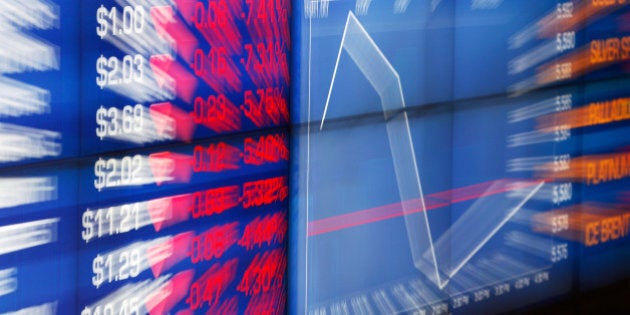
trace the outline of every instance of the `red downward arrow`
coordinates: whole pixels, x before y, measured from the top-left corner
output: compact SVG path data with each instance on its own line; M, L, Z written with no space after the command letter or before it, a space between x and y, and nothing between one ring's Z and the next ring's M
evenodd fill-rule
M172 238L169 239L159 244L152 246L147 249L147 259L152 271L155 278L159 277L167 262L172 254L174 247Z
M166 314L185 296L188 291L194 275L194 270L187 270L177 274L155 292L149 295L146 300L145 305L150 315Z
M147 259L150 265L154 277L157 278L161 275L164 270L167 270L186 258L187 258L189 250L194 234L193 232L186 232L177 235L159 244L152 246L147 249Z
M157 6L150 9L150 13L156 29L158 36L164 39L169 39L175 41L176 46L175 49L183 59L190 63L193 61L194 51L196 48L198 43L196 39L176 14L171 6Z
M166 151L166 152L157 153L149 155L149 164L155 181L158 186L164 182L175 183L185 183L189 182L192 174L192 156L174 153Z
M181 195L156 199L149 201L147 207L148 211L156 232L159 232L163 227L167 227L188 220L193 197L190 193Z
M150 217L156 231L159 232L164 225L164 223L172 218L172 207L171 202L169 197L152 200L148 202L147 207Z
M194 133L195 127L194 119L189 114L168 102L157 103L150 106L150 113L158 134L163 135L168 134L172 132L173 127L168 119L163 119L164 115L170 118L175 122L174 130L176 138L188 142L191 140Z
M160 88L164 88L165 84L174 85L169 87L174 88L176 95L187 102L191 102L197 86L197 79L191 74L171 56L167 54L160 55L155 55L150 57L150 66L156 77L156 80Z

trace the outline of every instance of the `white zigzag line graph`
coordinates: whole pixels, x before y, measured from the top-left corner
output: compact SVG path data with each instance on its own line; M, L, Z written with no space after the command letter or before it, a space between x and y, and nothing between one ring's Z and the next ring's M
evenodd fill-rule
M496 227L489 232L477 246L453 269L446 274L447 279L443 280L440 274L437 258L425 204L418 166L408 118L400 78L397 72L353 13L350 11L347 18L333 73L319 131L323 129L341 57L342 51L346 51L379 95L383 108L399 191L405 217L405 223L415 266L437 285L441 290L445 287L453 276L472 259L475 254L497 233L544 184L544 181L539 182L501 221ZM405 201L419 198L423 224L412 220L407 214L417 211L418 206ZM426 254L430 256L429 266L423 263L423 258ZM434 275L421 266L432 267ZM428 250L422 250L422 242L428 245ZM410 175L408 170L413 170Z

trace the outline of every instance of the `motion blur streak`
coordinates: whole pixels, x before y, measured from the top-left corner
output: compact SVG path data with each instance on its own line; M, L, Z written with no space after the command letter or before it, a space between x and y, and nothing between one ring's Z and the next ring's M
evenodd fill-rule
M571 17L560 19L558 19L557 11L553 11L539 22L540 27L539 32L540 37L554 37L557 33L578 29L584 26L589 19L594 19L609 14L615 10L620 8L625 5L625 1L583 1L575 5L574 12Z
M561 140L562 134L559 134L560 128L569 129L562 126L555 126L551 130L533 131L529 131L507 136L508 148L512 148L537 144L558 142Z
M5 177L0 179L0 209L53 200L57 199L57 177L31 177L15 178Z
M577 4L571 2L562 5L565 7L560 7L552 11L535 23L522 30L510 38L510 48L515 49L519 48L532 40L539 38L550 38L555 36L559 33L581 29L589 19L594 19L608 14L624 5L622 1L618 5L616 1L605 3L594 1L583 1Z
M18 288L18 282L16 277L17 273L17 268L7 268L9 269L0 270L0 296L3 296L13 292Z
M601 68L604 64L600 63L596 64L591 63L590 54L590 47L582 47L556 60L554 60L544 64L537 68L538 72L535 83L539 86L541 86L549 84L572 77L579 77L587 74ZM558 69L563 65L570 67L569 69L563 70Z
M24 29L29 29L33 28L42 29L59 28L59 7L47 0L24 0L19 2L4 2L0 3L0 30L4 31L17 28Z
M59 56L59 48L41 39L19 32L2 32L0 35L0 41L6 43L13 43L9 45L0 46L0 73L16 73L28 71L37 71L58 70L60 65Z
M57 302L53 302L24 308L17 311L4 313L3 315L50 315L57 314Z
M206 313L207 315L218 314L224 314L229 315L234 314L238 314L238 300L237 296L234 296L225 300L221 303L216 303L210 307ZM185 315L187 314L182 314L178 313L177 315ZM189 313L192 315L192 312Z
M186 270L174 275L166 275L154 280L146 280L141 282L131 283L124 286L97 302L84 308L81 314L100 314L104 309L113 310L117 313L152 314L164 314L169 312L184 296L194 274L193 270Z
M57 240L57 225L59 221L59 218L49 218L51 219L46 219L10 225L0 227L0 255L6 254L54 242Z
M258 216L245 227L242 237L239 239L238 244L248 250L250 250L256 247L262 248L264 243L265 243L269 246L276 244L283 244L288 228L285 215L282 211L264 216Z
M510 123L514 123L526 120L532 118L556 112L556 98L554 97L526 106L517 109L509 112L508 117Z
M42 88L4 77L0 77L0 117L5 116L11 116L13 117L29 115L50 113L50 92Z
M507 161L507 171L510 172L531 171L535 170L539 171L553 169L555 168L554 161L558 160L557 156L547 155L548 156L531 157L527 157L515 158Z
M217 263L213 264L207 271L190 286L190 293L186 301L189 305L189 309L195 311L207 304L207 305L211 307L220 303L223 295L235 278L239 261L239 258L235 258L223 263L225 264Z
M256 296L265 295L266 293L275 292L282 289L284 281L287 261L282 249L276 249L257 254L245 271L241 281L236 289L248 296Z
M4 123L0 123L0 148L2 148L0 155L0 162L10 162L33 158L54 157L61 155L61 136L60 132L39 129Z
M549 41L543 45L536 48L510 61L509 68L509 74L517 74L522 72L556 55L557 54L556 45L555 41Z
M630 233L630 214L624 204L606 204L589 202L560 209L550 212L542 213L534 216L532 224L532 229L537 232L547 234L555 234L568 240L575 241L583 243L586 247L590 247L626 238Z
M286 301L286 295L283 290L276 289L259 295L254 296L250 301L245 311L246 315L263 314L276 315L283 314Z
M97 287L129 278L134 278L144 271L150 268L157 268L154 274L159 275L163 266L168 258L172 255L176 256L175 251L168 243L172 239L169 235L148 241L141 241L133 243L106 253L101 253L96 256L93 261L93 267L95 275L92 280L93 285ZM119 271L120 275L112 275L112 270ZM185 246L179 250L186 250Z
M171 51L170 43L172 38L165 39L161 36L158 36L159 32L157 23L154 23L150 14L144 14L142 23L149 26L139 33L126 34L126 36L113 36L110 32L103 35L102 39L109 42L122 51L129 54L140 53L144 55L166 53ZM131 5L136 7L141 6L145 8L153 5L157 6L161 4L164 5L170 5L173 1L165 0L154 1L150 6L147 1L121 0L116 0L120 6ZM122 25L122 20L116 17L116 20L111 22L105 21L109 27L113 24ZM164 16L162 17L169 20L172 16Z

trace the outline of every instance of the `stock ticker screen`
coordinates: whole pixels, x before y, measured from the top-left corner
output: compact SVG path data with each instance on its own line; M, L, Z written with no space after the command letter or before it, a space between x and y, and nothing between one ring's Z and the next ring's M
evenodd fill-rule
M466 0L325 1L293 1L292 115L289 272L290 284L289 312L295 314L487 314L518 311L627 279L630 272L628 192L630 174L628 77L630 53L630 3L622 0L538 1ZM593 313L606 313L604 304ZM570 314L589 311L574 309Z
M630 279L630 123L630 2L623 0L139 0L6 0L0 6L0 314L134 315L139 314L488 314L518 311Z
M70 314L93 315L138 314L283 314L286 300L288 165L290 6L287 0L207 1L185 0L105 0L101 1L28 0L0 2L0 73L0 163L0 314Z

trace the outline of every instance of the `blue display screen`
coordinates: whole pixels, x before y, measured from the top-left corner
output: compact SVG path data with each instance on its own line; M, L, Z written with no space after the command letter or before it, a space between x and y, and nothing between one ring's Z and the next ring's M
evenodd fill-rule
M627 4L613 1L378 1L360 0L356 1L297 1L293 26L295 47L292 116L293 120L290 278L294 297L288 301L290 314L487 314L523 310L627 279L628 239L627 189L628 185L627 92Z
M0 314L134 315L139 314L487 314L524 311L626 281L630 275L630 181L630 98L626 87L630 81L630 9L625 1L591 0L389 0L23 0L0 2L0 286Z
M5 39L0 55L0 200L0 313L15 314L236 314L285 313L286 293L289 133L289 36L290 2L286 1L178 1L68 1L30 0L0 4L0 28Z

